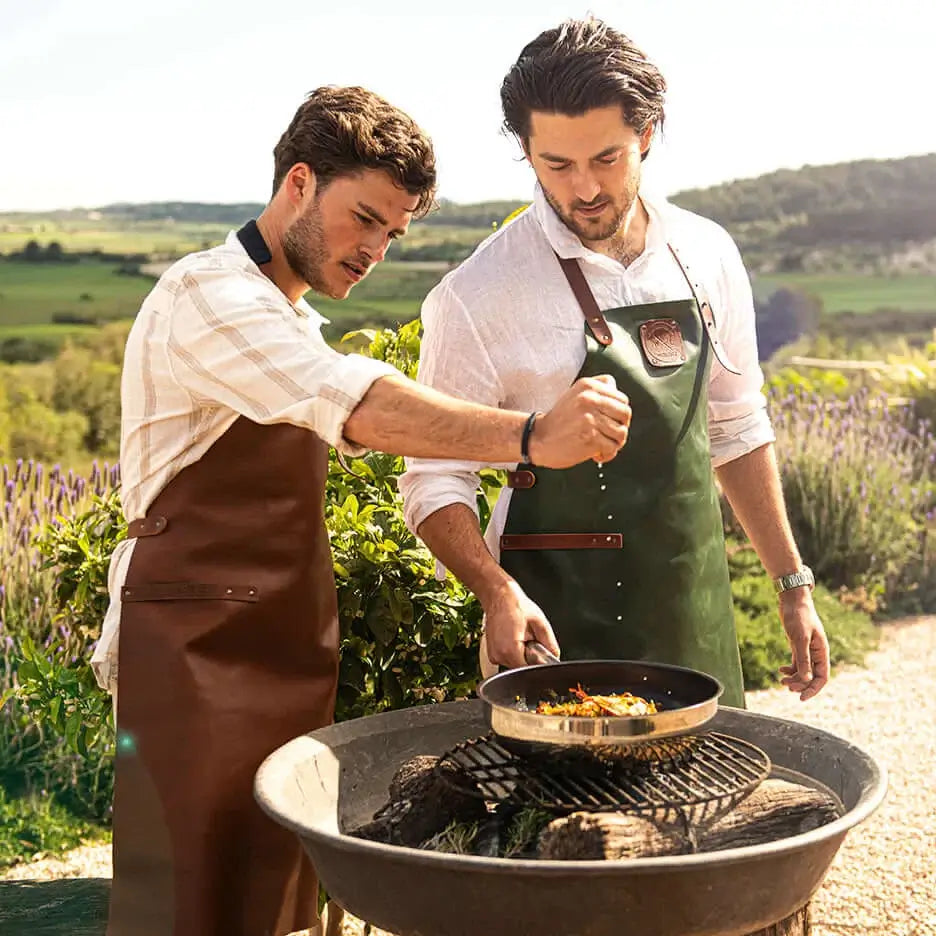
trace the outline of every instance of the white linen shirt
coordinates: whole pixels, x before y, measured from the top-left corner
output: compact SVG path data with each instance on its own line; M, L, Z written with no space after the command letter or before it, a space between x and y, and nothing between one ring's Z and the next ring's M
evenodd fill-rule
M537 185L533 205L482 243L472 255L431 290L422 307L423 337L418 380L455 397L513 410L548 411L575 380L585 359L584 317L555 256L578 259L600 309L689 298L693 293L666 244L672 242L701 281L713 308L720 343L740 375L725 370L715 358L712 363L708 402L709 432L713 465L717 467L775 440L762 392L763 376L758 361L752 291L741 257L731 237L717 224L666 202L652 203L641 196L649 216L645 250L629 267L586 247L560 220ZM482 462L407 458L407 471L399 481L408 526L414 532L429 515L448 505L461 502L477 512L476 495ZM484 539L496 560L512 491L506 488L499 497ZM515 463L491 466L514 470Z
M344 453L357 455L364 451L343 438L344 422L376 379L399 372L390 365L356 355L343 355L330 348L320 333L325 320L303 300L293 305L249 257L235 234L230 232L224 244L177 260L161 277L143 303L130 332L123 362L121 441L122 507L128 521L143 518L155 498L181 470L199 460L241 415L261 424L288 423L307 428ZM121 541L111 559L108 580L110 602L91 664L101 687L116 692L120 599L136 540Z

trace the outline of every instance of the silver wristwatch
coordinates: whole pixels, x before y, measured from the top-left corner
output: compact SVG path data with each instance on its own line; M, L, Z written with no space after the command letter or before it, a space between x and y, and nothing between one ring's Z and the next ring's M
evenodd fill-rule
M781 576L773 580L774 586L778 594L799 587L808 586L811 590L815 585L815 578L813 572L809 567L804 565L798 570L790 574Z

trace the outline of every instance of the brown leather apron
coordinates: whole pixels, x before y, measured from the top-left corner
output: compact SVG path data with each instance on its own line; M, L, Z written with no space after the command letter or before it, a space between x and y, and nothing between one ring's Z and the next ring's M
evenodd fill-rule
M119 693L114 824L114 880L107 936L277 936L317 924L317 880L296 836L266 817L253 800L253 777L263 759L282 743L332 721L338 662L338 628L335 589L323 509L328 449L311 431L289 425L260 426L242 417L194 464L183 469L156 498L145 519L131 524L130 534L138 537L123 593L119 647Z

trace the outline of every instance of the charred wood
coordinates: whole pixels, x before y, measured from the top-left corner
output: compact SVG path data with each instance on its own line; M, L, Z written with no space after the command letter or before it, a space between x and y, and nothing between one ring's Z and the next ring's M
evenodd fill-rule
M540 835L538 851L539 858L559 860L616 860L686 854L698 851L713 851L764 843L809 831L834 820L840 815L838 805L827 795L814 789L780 780L767 780L730 812L708 825L668 821L627 813L577 813L552 821Z
M373 820L348 832L353 836L385 843L416 847L439 835L453 825L466 825L483 822L488 816L488 810L477 786L464 772L450 762L440 765L438 756L419 756L406 762L398 768L389 785L389 802L376 813Z

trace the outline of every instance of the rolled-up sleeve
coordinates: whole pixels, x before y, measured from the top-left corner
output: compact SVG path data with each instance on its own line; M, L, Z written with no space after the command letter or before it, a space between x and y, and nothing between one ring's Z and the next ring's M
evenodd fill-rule
M709 430L713 467L719 467L774 440L775 436L766 408L766 399L762 391L764 380L758 357L753 296L749 278L738 250L731 237L722 231L723 238L719 309L716 313L719 337L730 359L741 373L736 375L724 369L717 361L713 362L709 390Z
M503 391L496 370L465 306L446 279L433 289L424 301L422 309L423 335L418 376L419 382L455 397L495 407L502 405ZM452 504L462 503L477 513L476 497L479 486L479 472L486 464L479 462L418 458L406 458L406 473L399 480L399 489L404 499L404 516L408 527L415 533L421 523L434 512Z
M168 351L175 378L193 397L222 404L260 424L287 423L307 428L344 453L356 456L366 450L344 438L344 424L376 379L400 373L390 365L354 354L343 355L328 346L318 333L286 302L271 295L264 283L250 276L231 276L229 271L201 270L184 274L171 307Z

